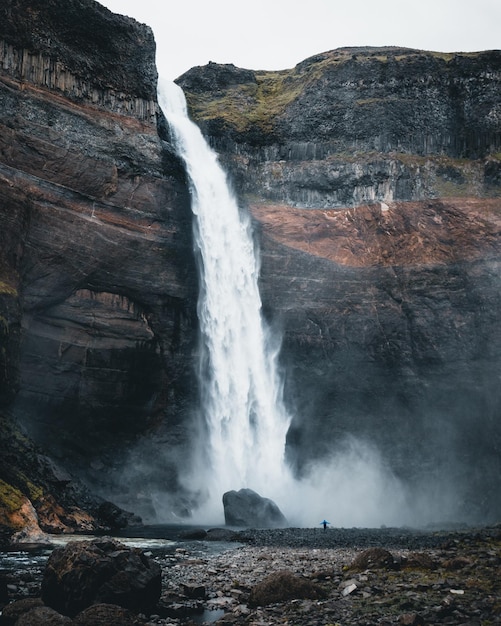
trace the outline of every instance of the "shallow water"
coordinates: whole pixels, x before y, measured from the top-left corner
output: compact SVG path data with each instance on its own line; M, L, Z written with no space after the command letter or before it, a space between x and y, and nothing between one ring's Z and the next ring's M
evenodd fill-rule
M237 547L235 543L193 540L185 540L180 535L184 532L198 528L194 526L180 525L153 525L130 528L107 535L129 547L135 547L156 556L174 554L177 549L182 547L190 555L194 557L200 557L206 554L211 554ZM12 549L0 551L0 570L15 571L42 571L53 549L66 545L71 541L90 541L100 537L96 535L85 535L81 534L69 535L51 535L49 544L33 544L19 545Z

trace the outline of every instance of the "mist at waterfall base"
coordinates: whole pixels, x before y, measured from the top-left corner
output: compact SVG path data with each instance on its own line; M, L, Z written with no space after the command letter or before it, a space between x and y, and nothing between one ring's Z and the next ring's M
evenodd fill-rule
M198 504L191 517L197 524L218 525L224 523L222 496L226 491L249 488L278 504L291 526L312 527L325 518L338 527L393 525L421 525L448 515L454 508L454 495L449 485L436 486L436 494L430 494L430 486L409 493L403 482L396 477L372 444L349 435L344 437L330 457L310 465L300 478L295 477L285 458L285 441L291 418L284 406L282 378L278 365L279 343L263 320L258 286L259 262L249 217L238 205L215 153L209 147L197 126L189 120L182 90L171 81L159 81L159 102L168 121L177 151L185 163L191 187L195 239L200 270L201 289L198 307L200 326L200 416L193 455L189 462L190 470L181 475L180 481L186 492L194 495ZM156 521L169 520L171 513L168 495L158 493L155 498Z

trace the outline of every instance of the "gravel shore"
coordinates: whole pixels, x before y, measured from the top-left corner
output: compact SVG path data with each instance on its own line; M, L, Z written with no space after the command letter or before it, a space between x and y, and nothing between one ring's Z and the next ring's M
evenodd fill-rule
M192 606L204 611L198 621L165 621L160 618L149 623L208 623L212 620L222 624L260 626L284 624L292 626L363 625L389 626L393 625L448 624L485 626L501 622L501 527L494 528L421 531L410 529L305 529L247 530L225 535L238 545L218 553L192 559L180 548L166 572L163 600L182 611L190 595L204 594L202 599L192 599ZM273 586L283 571L318 590L318 597L288 597L287 589L277 589L277 596L269 603L253 606L252 599L258 584Z
M391 528L371 529L288 529L231 531L227 529L191 530L180 534L179 541L172 551L152 551L150 556L162 566L163 589L160 603L152 614L138 617L134 624L157 625L230 624L236 626L391 626L395 625L412 626L446 624L462 626L488 626L501 623L501 526L478 529L435 530L423 531ZM17 597L36 596L41 576L33 575L27 584L26 580L11 578L11 589L17 586Z

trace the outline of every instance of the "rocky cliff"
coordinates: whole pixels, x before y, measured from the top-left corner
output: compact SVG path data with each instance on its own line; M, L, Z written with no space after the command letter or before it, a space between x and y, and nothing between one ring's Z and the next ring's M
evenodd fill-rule
M184 172L169 143L167 130L156 101L155 43L150 28L114 14L92 0L9 0L0 9L0 396L4 412L19 422L58 461L94 485L120 484L127 453L136 440L162 428L165 440L183 445L178 426L186 420L192 390L191 353L196 333L195 307L197 290L192 254L190 205ZM162 483L171 481L175 490L175 472L169 452L163 458ZM15 487L25 491L22 481L11 478Z
M286 375L286 396L294 416L288 439L290 459L301 473L318 459L349 448L353 439L376 446L391 469L410 486L409 497L417 502L425 492L434 492L431 498L423 498L423 507L432 507L434 517L480 520L500 518L499 478L501 449L499 372L501 363L500 288L501 163L501 53L443 54L396 48L352 48L322 53L284 72L258 72L214 64L190 70L178 80L186 92L190 110L230 172L235 189L254 216L262 253L261 291L266 314L284 334L282 354Z
M261 287L265 314L283 335L282 361L286 375L286 398L294 417L288 438L288 455L298 472L356 439L375 445L390 468L412 487L410 497L419 498L421 483L437 485L437 514L482 521L500 518L499 480L501 447L499 372L501 354L499 262L501 156L500 52L447 55L395 48L359 49L324 52L284 72L258 72L213 64L192 70L178 80L187 94L190 111L224 162L241 202L252 212L262 255ZM183 514L183 498L167 503L165 494L178 492L177 473L189 457L192 409L196 394L193 367L197 330L196 313L197 281L192 250L189 196L184 171L169 142L169 133L156 102L155 44L149 28L113 14L92 0L7 0L0 9L0 389L2 437L0 522L23 526L23 513L49 531L122 524L121 512L88 496L66 469L112 499L148 516L159 512L155 498L162 492L161 514ZM15 427L18 422L43 449L35 447Z
M500 175L499 151L501 147L501 105L499 101L500 52L496 51L471 54L443 54L396 48L346 48L323 53L304 61L292 69L279 72L258 72L214 64L190 70L178 80L186 92L191 114L223 156L234 177L240 191L269 201L310 208L329 208L351 206L370 201L420 200L439 196L497 195Z

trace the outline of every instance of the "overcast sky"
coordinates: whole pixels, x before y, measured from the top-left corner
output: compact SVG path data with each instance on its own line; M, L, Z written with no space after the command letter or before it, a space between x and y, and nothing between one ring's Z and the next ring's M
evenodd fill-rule
M161 75L173 80L192 67L210 62L231 63L243 68L273 70L290 68L309 56L344 46L374 46L393 45L445 52L476 51L501 48L501 0L173 0L98 0L114 12L130 16L152 27L157 44L157 64Z

